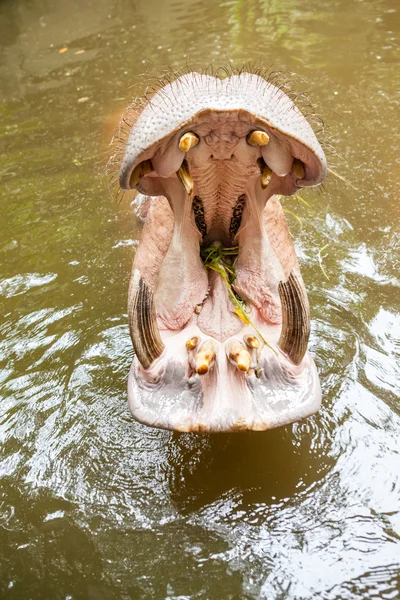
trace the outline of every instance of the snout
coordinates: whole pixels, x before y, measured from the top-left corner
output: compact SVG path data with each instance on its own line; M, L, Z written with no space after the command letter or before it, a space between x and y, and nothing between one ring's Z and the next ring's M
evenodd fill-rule
M307 295L279 196L292 194L302 187L318 185L327 173L324 154L308 122L285 94L260 77L244 73L223 80L191 73L161 89L138 116L129 136L120 174L121 187L136 189L148 197L149 208L133 267L129 291L128 313L131 336L136 355L129 376L129 404L134 417L147 425L169 429L203 432L270 429L293 422L313 414L320 406L321 394L317 370L307 349L310 332L310 312Z

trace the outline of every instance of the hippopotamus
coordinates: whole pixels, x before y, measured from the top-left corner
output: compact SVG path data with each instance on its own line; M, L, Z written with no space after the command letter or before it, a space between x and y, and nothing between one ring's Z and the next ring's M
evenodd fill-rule
M136 190L143 207L144 224L132 267L128 297L129 329L135 353L128 380L128 403L135 419L149 426L185 432L261 431L292 423L316 413L322 401L318 372L308 349L310 330L310 309L306 291L280 199L307 187L320 185L327 172L325 155L310 124L292 100L266 77L244 71L224 77L194 72L178 76L132 106L130 114L133 119L125 143L119 178L122 190Z

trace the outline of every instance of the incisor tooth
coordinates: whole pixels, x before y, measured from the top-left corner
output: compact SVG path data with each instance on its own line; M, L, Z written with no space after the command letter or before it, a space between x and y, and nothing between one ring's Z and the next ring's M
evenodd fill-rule
M269 137L267 133L263 131L259 130L258 130L251 132L247 137L247 141L249 145L254 146L266 146L269 142Z
M133 188L138 184L140 179L153 171L153 167L151 161L149 159L142 162L138 165L135 168L132 172L129 182L130 187Z
M292 170L298 179L304 179L305 173L304 165L303 164L300 160L296 159L294 159L292 167Z
M181 136L179 143L179 149L186 153L187 152L198 144L199 140L198 136L195 134L191 132L187 132Z
M244 338L244 340L247 346L252 349L257 349L260 347L260 343L258 338L256 336L250 335L245 335Z
M239 370L243 372L247 372L251 365L251 357L248 351L244 348L243 344L236 340L230 340L226 345L226 352L229 359L237 366Z
M199 342L200 341L198 336L193 336L193 337L186 341L186 349L189 351L194 349L198 346Z
M195 368L198 374L202 375L208 372L212 365L214 361L216 355L216 351L214 343L210 339L201 346L195 357Z
M184 186L186 191L189 196L193 196L194 192L194 183L191 175L186 161L183 161L182 166L178 169L177 174L178 177Z

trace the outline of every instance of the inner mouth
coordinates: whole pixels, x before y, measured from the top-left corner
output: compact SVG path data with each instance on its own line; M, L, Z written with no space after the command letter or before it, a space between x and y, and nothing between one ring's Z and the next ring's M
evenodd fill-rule
M129 312L130 330L136 356L130 375L129 398L131 409L136 418L150 425L187 431L258 430L282 425L315 412L320 402L319 385L313 362L307 351L310 328L309 306L297 259L278 196L292 194L302 187L319 184L325 174L324 157L311 128L286 96L280 110L292 127L290 132L248 110L244 98L240 109L218 110L211 106L192 115L187 122L160 138L160 131L149 131L150 116L142 113L131 132L120 176L121 187L136 189L149 198L147 215L133 267L129 293ZM231 96L237 102L234 91L231 87ZM153 114L158 105L153 101Z

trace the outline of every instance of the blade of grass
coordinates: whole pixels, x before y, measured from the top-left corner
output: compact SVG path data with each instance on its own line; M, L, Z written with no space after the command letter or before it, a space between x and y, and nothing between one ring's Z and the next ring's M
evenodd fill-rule
M322 257L321 252L322 254L323 250L329 246L329 243L319 249L317 256L320 268L323 274L329 282L330 279L323 265L322 260L323 260Z
M303 197L298 194L296 194L295 197L296 199L300 200L303 204L309 208L311 208L311 206Z
M358 188L354 186L354 185L332 169L328 167L328 173L332 174L333 175L351 187L356 191L358 191Z
M285 212L293 216L299 223L302 228L302 219L292 211L286 208L284 208L284 212Z

